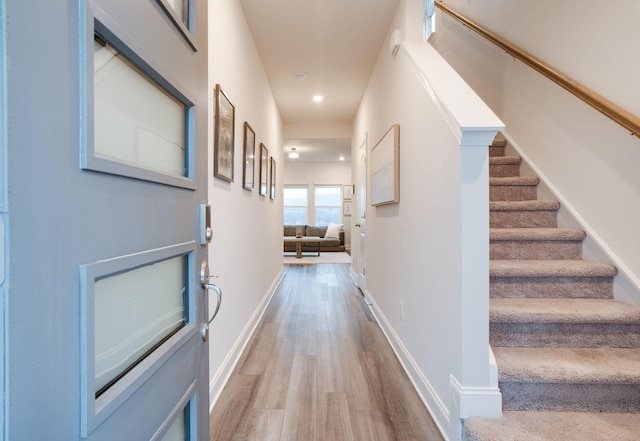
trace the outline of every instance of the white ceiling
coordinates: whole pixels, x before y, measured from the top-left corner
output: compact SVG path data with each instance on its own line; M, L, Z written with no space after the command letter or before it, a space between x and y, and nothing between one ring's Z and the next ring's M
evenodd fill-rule
M244 12L266 72L284 123L351 123L388 31L399 0L240 0ZM310 139L305 139L315 158L322 153L322 149L334 149L345 143L337 141L330 147L327 139L313 147ZM315 103L312 99L315 94L325 96L323 103ZM334 151L326 158L320 160L336 160ZM297 79L296 74L304 74L304 79ZM286 140L286 146L291 144L290 140Z

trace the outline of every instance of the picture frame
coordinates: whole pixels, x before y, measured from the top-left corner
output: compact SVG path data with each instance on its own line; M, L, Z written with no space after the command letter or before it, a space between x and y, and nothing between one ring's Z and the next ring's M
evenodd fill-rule
M260 143L260 162L259 185L259 193L262 197L267 195L268 175L268 150L266 146L262 143Z
M400 202L399 175L399 124L394 124L373 148L371 152L370 183L371 181L371 206L377 206L396 203Z
M271 201L276 199L276 162L275 160L272 156L270 159L270 197Z
M343 216L351 216L352 214L352 202L350 201L343 201Z
M343 185L343 199L346 200L350 200L353 198L354 192L354 185Z
M215 113L214 158L214 177L229 182L234 182L234 146L235 108L222 89L219 83L215 85Z
M255 182L255 133L249 123L245 121L244 126L244 135L243 158L243 188L252 191L254 190Z

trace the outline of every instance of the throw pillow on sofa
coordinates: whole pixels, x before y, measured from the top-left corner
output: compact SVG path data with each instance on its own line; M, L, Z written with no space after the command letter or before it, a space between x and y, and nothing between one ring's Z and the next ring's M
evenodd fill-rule
M344 224L334 224L330 223L324 236L326 238L333 238L338 239L340 238L339 233L343 230L344 226Z

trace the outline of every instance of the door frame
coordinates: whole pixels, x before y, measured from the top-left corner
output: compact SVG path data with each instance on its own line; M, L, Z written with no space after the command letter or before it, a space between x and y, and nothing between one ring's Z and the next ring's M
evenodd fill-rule
M356 198L357 202L356 211L356 226L358 224L356 238L356 249L355 253L356 257L355 278L356 284L364 295L366 290L366 253L360 251L364 248L366 251L366 221L367 201L369 190L368 165L367 161L368 153L368 133L365 133L362 139L358 145L356 169L357 173ZM362 165L362 151L364 153L365 163ZM360 270L362 265L364 271L364 275ZM361 199L364 193L364 201ZM364 213L362 213L362 207L364 207Z
M6 161L7 153L7 98L6 89L7 85L6 68L6 17L5 6L6 0L0 0L0 358L0 417L0 439L5 440L5 423L7 415L5 388L5 366L7 358L5 343L5 332L7 308L6 295L6 289L8 284L6 266L9 261L9 249L5 239L6 235L6 225L9 221L7 202L7 165Z

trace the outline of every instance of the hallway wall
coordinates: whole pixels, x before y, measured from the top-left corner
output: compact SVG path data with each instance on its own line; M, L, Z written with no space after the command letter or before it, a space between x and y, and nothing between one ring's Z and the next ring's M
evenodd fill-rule
M367 201L366 282L365 294L374 304L372 308L443 433L450 440L459 439L459 410L451 379L461 379L468 354L464 353L463 334L474 324L463 323L461 301L463 288L462 247L461 235L462 227L462 148L418 74L403 47L394 57L389 51L389 36L382 48L354 121L352 158L356 158L360 140L367 138L369 153L394 122L400 125L400 203L374 207ZM390 30L400 29L403 41L418 41L421 37L422 0L402 0ZM474 372L481 380L467 380L465 384L488 388L488 363ZM357 162L353 161L354 182L358 182ZM488 359L488 333L485 348L483 361ZM481 338L489 324L486 329L475 332Z
M209 249L210 274L220 275L216 282L223 290L223 299L220 313L212 325L210 333L210 399L213 404L229 374L229 370L257 319L256 313L260 312L282 276L282 188L284 164L282 152L282 122L264 70L238 0L218 0L209 6L210 38L209 89L213 95L210 104L210 121L215 121L213 90L218 82L235 107L235 142L234 183L229 183L213 177L213 150L210 146L209 173L210 178L209 201L212 207L212 225L214 237ZM254 191L245 190L242 185L243 125L247 120L256 133L256 153L263 142L276 161L277 193L275 200L259 195L257 185ZM209 145L213 146L213 123L209 133ZM259 176L256 162L255 180L257 184Z
M636 171L640 160L640 139L629 135L626 130L492 44L447 16L438 11L434 46L506 124L506 132L533 166L543 173L563 205L560 223L571 226L579 218L590 236L585 244L585 256L610 260L624 273L616 279L615 297L640 304L637 289L640 285L640 237L636 229L640 222L640 174ZM607 4L594 0L515 2L504 0L469 2L465 0L447 0L446 4L524 49L636 115L640 115L640 89L637 84L640 73L640 58L630 55L636 52L635 44L640 38L640 4L634 0L622 0Z

